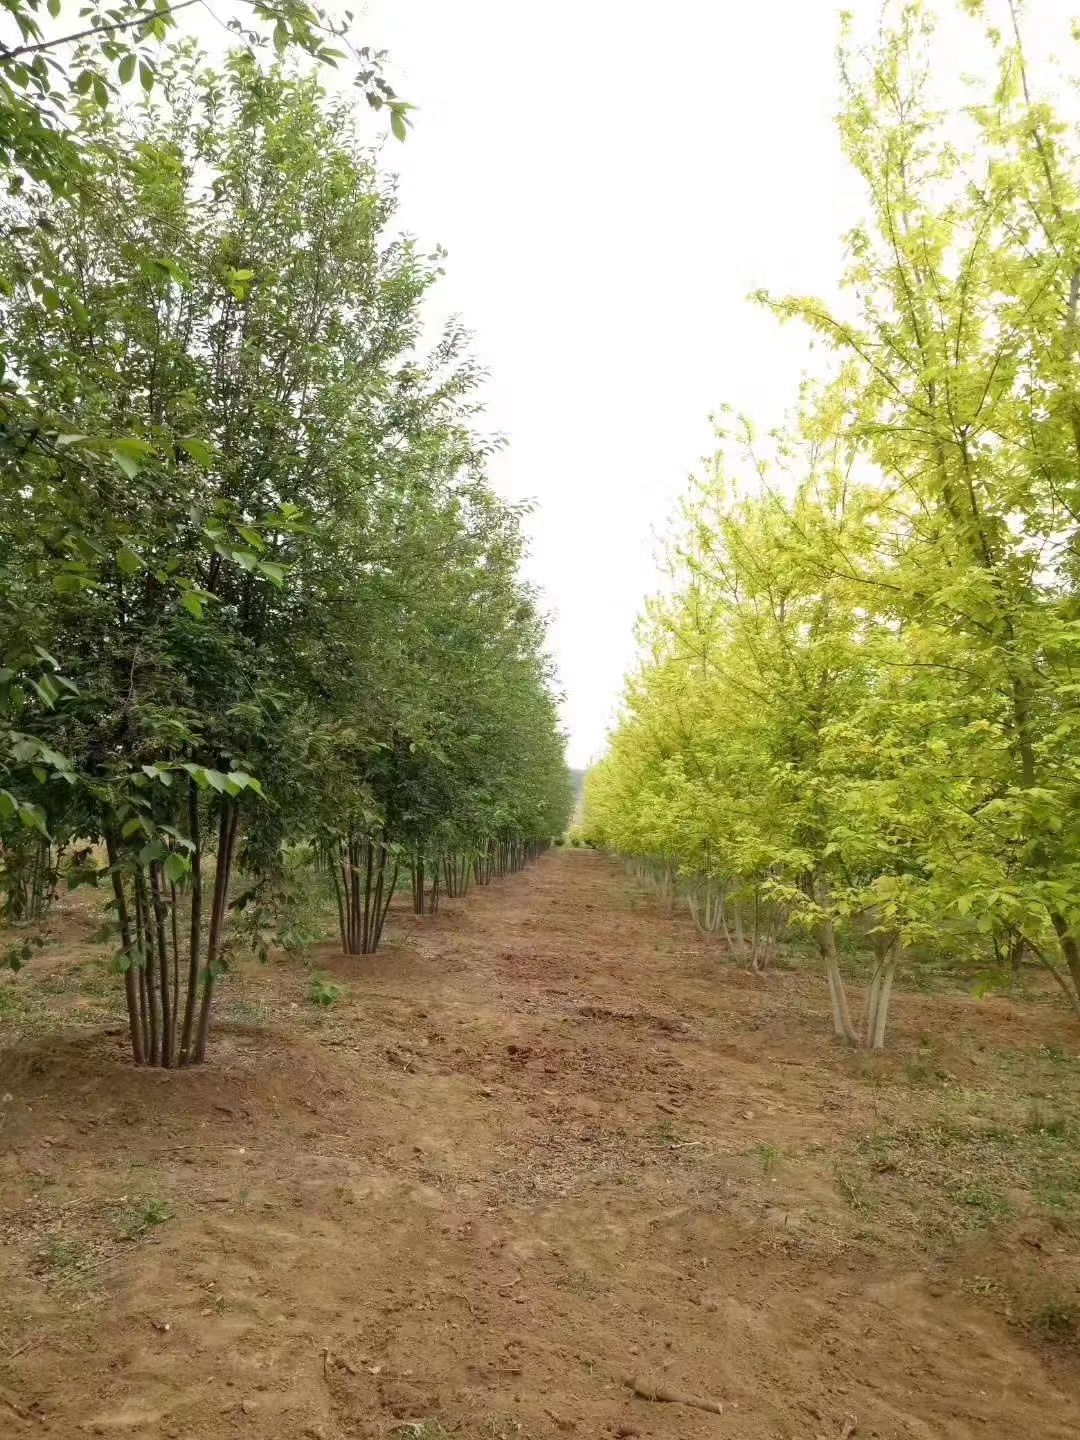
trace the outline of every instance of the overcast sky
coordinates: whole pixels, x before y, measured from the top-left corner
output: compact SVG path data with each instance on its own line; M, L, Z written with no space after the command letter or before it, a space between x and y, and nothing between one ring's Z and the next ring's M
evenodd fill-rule
M834 127L839 4L832 0L666 0L662 5L620 0L372 0L357 13L360 41L390 50L389 71L398 91L418 107L408 142L386 144L384 160L401 175L401 223L426 243L442 243L450 253L436 305L462 317L475 334L475 353L488 369L487 424L510 441L491 478L511 499L534 498L529 572L552 615L551 644L563 684L570 763L583 766L600 752L634 650L633 625L646 593L655 586L657 546L691 471L710 448L709 415L725 402L751 414L762 427L781 420L811 359L804 337L745 300L753 287L833 295L843 261L841 236L859 214L860 192L842 159ZM1029 0L1033 46L1064 27L1070 0ZM882 0L846 0L863 24L877 20Z
M634 648L633 620L654 580L657 542L691 471L710 447L709 415L724 401L777 420L792 397L806 355L801 339L744 300L752 287L830 291L843 257L838 237L853 214L857 193L838 158L834 129L837 7L831 0L755 0L754 5L678 0L655 6L616 0L550 0L530 6L490 0L371 0L358 21L364 39L388 47L396 88L419 107L407 144L386 146L385 161L401 174L401 221L425 241L440 241L450 253L438 303L464 317L488 372L487 423L510 441L492 477L507 496L536 499L529 570L552 615L551 641L563 688L570 763L583 766L599 752Z

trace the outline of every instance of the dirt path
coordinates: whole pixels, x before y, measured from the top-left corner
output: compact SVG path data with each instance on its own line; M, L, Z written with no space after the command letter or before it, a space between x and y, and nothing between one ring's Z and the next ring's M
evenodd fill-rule
M119 1031L72 1030L59 1049L25 1043L0 1054L0 1201L5 1211L0 1277L0 1433L273 1440L399 1435L422 1437L738 1437L743 1440L1071 1437L1080 1432L1076 1360L1035 1344L962 1284L978 1245L931 1256L914 1232L849 1203L835 1157L906 1103L886 1068L871 1084L827 1037L820 987L809 977L748 977L707 950L686 923L662 916L610 863L591 854L559 853L429 920L397 917L396 943L370 963L322 954L321 968L349 985L349 998L322 1017L303 1002L304 974L286 962L244 972L209 1068L172 1076L130 1071ZM1038 1043L1046 1016L1001 1002L987 1020L1018 1045ZM625 1379L724 1405L724 1414L633 1395ZM919 1032L922 1000L900 997L900 1044ZM959 1023L980 1025L957 1000L941 1007ZM1039 1233L1048 1266L1054 1241Z

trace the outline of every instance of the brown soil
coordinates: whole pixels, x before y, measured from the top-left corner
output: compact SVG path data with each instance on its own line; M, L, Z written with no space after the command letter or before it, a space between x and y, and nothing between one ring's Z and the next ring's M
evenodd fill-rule
M395 915L393 943L370 962L320 952L317 964L349 994L326 1013L307 1004L304 969L285 960L243 970L219 1027L209 1066L190 1073L134 1071L119 1026L70 1024L0 1051L0 1435L286 1439L306 1437L737 1437L741 1440L1072 1437L1080 1433L1080 1369L1073 1344L1041 1342L1026 1320L1051 1295L1065 1307L1080 1275L1076 1229L1031 1203L1021 1172L1001 1223L954 1226L948 1208L924 1225L909 1152L866 1147L866 1137L934 1124L957 1094L1008 1105L1000 1058L1076 1042L1060 1012L1046 1005L900 995L893 1053L868 1064L828 1038L824 986L810 974L746 975L635 889L609 861L588 854L554 853L525 873L445 906L435 920ZM74 943L59 962L34 961L17 983L62 986L55 970L80 965L88 952ZM644 1392L723 1404L723 1413L633 1393ZM928 1077L923 1031L939 1036Z

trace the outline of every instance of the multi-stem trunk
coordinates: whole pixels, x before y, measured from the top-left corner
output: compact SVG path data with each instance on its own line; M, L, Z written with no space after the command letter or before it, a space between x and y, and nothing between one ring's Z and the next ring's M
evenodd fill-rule
M240 815L233 800L222 797L210 922L203 965L202 896L202 849L197 795L191 794L188 820L191 840L190 913L184 932L186 955L182 947L177 885L166 879L165 855L124 848L115 833L106 834L106 846L121 944L121 957L133 1057L137 1063L171 1068L203 1061L206 1055L213 990L223 951L229 884Z
M819 875L812 885L812 894L819 908L816 939L825 968L830 997L834 1033L852 1045L858 1045L858 1035L852 1021L846 992L839 965L834 924L831 911L831 899L825 879Z
M346 954L369 954L376 950L380 941L397 880L398 858L382 839L350 835L332 847L332 867L338 899L338 909L342 948Z

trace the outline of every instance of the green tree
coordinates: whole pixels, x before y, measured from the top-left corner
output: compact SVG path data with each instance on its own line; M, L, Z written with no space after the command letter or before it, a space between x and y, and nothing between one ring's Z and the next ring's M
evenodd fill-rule
M2 470L9 539L0 580L13 652L66 657L44 708L10 685L25 756L11 794L44 829L49 812L39 795L76 778L79 834L106 844L135 1059L167 1065L204 1059L215 984L229 960L229 913L265 903L288 840L317 839L341 876L345 948L367 950L377 944L402 845L473 804L467 744L453 749L467 695L456 673L477 675L477 711L511 684L518 651L532 664L518 710L496 709L496 725L509 728L540 708L555 735L539 644L515 571L521 553L517 523L482 480L483 447L468 430L473 374L452 331L427 359L417 352L421 304L438 259L388 235L394 198L357 139L347 103L327 100L313 78L262 69L244 49L217 75L187 46L157 71L164 102L128 120L103 113L85 121L84 156L95 168L94 192L55 196L45 225L11 223L4 261L15 282L3 308L18 395L37 413L64 419ZM523 757L495 742L484 759L487 775ZM537 836L514 815L508 840L517 846ZM52 777L44 748L71 761ZM10 201L13 221L29 202Z
M961 114L934 102L932 24L922 4L908 4L868 52L843 51L842 145L866 186L869 217L849 237L844 303L833 309L814 299L768 300L781 316L810 324L832 357L821 388L806 397L794 439L780 439L775 475L749 456L749 500L693 507L676 599L653 613L668 638L653 644L605 766L590 786L592 823L620 849L666 857L686 872L721 876L728 889L763 884L791 921L814 931L826 960L838 1033L857 1036L834 957L838 925L869 935L876 952L864 1038L880 1044L895 953L909 961L932 945L966 955L983 970L1032 955L1050 971L1073 1007L1080 1009L1080 734L1076 715L1078 474L1080 434L1074 360L1080 275L1076 136L1033 91L1021 45L1018 6L1010 5L1005 33L981 27L981 5L965 5L996 78Z

